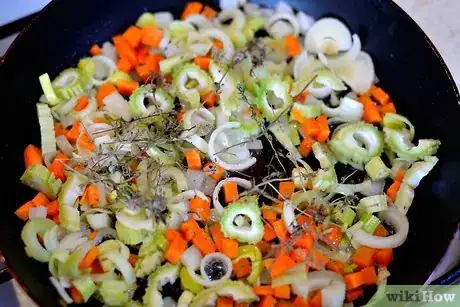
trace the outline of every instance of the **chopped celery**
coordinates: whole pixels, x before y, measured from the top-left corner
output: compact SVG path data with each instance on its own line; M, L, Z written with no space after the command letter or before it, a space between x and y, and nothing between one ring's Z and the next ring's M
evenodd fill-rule
M228 28L223 31L230 37L230 38L233 44L236 48L244 48L248 42L248 41L242 30L235 29L231 28Z
M95 62L90 57L87 57L80 59L77 65L78 69L79 69L84 72L87 76L91 78L94 76L95 70Z
M408 184L413 189L417 188L423 178L432 170L439 160L437 157L433 156L434 157L425 157L423 161L419 161L414 163L406 172L403 179L403 183Z
M145 277L149 275L153 272L160 266L162 261L164 260L163 253L158 251L144 257L138 259L135 266L136 277L141 278Z
M383 119L383 127L397 130L401 130L406 129L406 124L409 129L409 136L410 140L412 140L415 134L415 129L411 122L405 117L401 115L393 113L386 113Z
M370 178L375 181L384 179L390 176L391 175L391 171L384 163L380 157L376 156L375 156L365 165L365 169Z
M73 232L79 231L80 229L80 211L77 209L71 206L64 205L60 205L59 212L59 218L61 223L60 225L67 230Z
M135 230L145 230L151 232L154 230L154 222L152 218L147 217L145 210L140 210L134 214L130 211L125 208L124 210L116 212L117 221L126 227Z
M228 237L236 239L240 242L253 244L259 242L263 236L263 224L261 218L261 213L256 196L242 198L237 202L232 203L225 208L220 221L223 233ZM249 219L250 221L249 225L239 227L234 224L234 220L239 215L243 215Z
M76 172L72 172L68 177L61 190L58 199L61 206L73 206L79 197L83 194L84 190L84 186L88 183L88 178L81 174Z
M129 302L134 292L134 286L127 285L124 281L120 280L106 280L101 283L99 287L98 292L100 295L103 303L109 306L123 306Z
M57 197L58 193L61 188L62 183L60 179L56 179L52 173L44 166L40 164L35 164L28 167L20 179L22 183L30 187L35 190L43 193L49 198L53 200Z
M410 139L410 135L406 130L400 131L388 128L384 128L383 131L384 131L385 141L389 148L397 154L400 158L408 160L419 160L425 157L433 155L436 153L441 143L439 140L427 139L423 139L419 140L417 147L411 143Z
M257 246L253 245L247 245L238 247L238 256L231 262L235 263L244 258L249 258L251 261L251 271L250 275L246 277L248 283L255 284L259 277L263 269L262 255L260 251Z
M41 144L42 156L47 154L56 152L56 141L54 129L54 124L50 109L47 105L39 103L35 106L37 106L37 111L40 129L41 139Z
M151 306L157 306L154 302L158 303L159 301L156 292L161 289L162 285L168 283L173 284L179 276L180 265L173 265L169 263L166 263L158 269L151 275L149 276L148 281L148 287L145 294L143 298L144 304ZM161 293L160 296L161 299Z
M321 112L329 117L340 120L346 122L354 122L359 121L362 117L363 112L364 108L362 104L359 102L347 97L343 97L340 101L340 105L338 107L330 108L326 104L322 103L320 104Z
M45 218L39 218L37 217L27 222L23 228L21 234L21 238L24 242L27 255L41 262L48 262L51 255L49 251L43 247L41 243L38 240L38 235L42 236L56 225L53 221Z
M380 131L377 128L370 124L360 122L358 123L349 123L339 126L334 132L329 143L330 148L340 162L350 165L360 170L362 170L367 162L375 156L380 156L383 150L384 146L383 138Z
M208 74L197 66L193 64L186 64L181 67L178 71L174 73L173 80L173 86L182 104L186 109L195 108L200 106L200 95L206 93L214 89L214 84ZM186 86L187 82L191 79L195 80L199 83L196 87L188 89Z
M88 77L80 69L70 68L63 71L53 80L52 85L57 95L60 99L67 100L75 96L83 93L90 82Z
M360 219L363 223L362 229L366 232L370 234L372 234L380 223L380 219L377 217L371 214L366 213L362 215Z
M155 26L156 24L155 18L154 14L153 14L149 12L143 12L139 17L136 22L136 26L143 28L149 26Z
M312 183L314 191L315 190L325 191L328 192L333 190L333 189L337 184L337 178L336 173L333 167L332 167L327 170L319 169L316 174L313 178Z
M290 121L295 121L296 119L297 114L303 115L302 116L302 118L315 118L321 115L321 110L319 105L306 105L296 102L295 102L292 107L291 111L290 112Z
M161 225L157 225L155 230L153 234L149 235L143 242L140 248L139 253L139 257L143 257L155 252L159 249L162 251L166 251L166 250L168 246L168 242L165 235L165 229L164 225L160 224Z
M348 207L343 208L337 207L333 210L333 214L332 216L333 220L340 224L341 226L346 228L352 225L355 217L356 216L356 212L352 209Z
M193 299L190 305L190 307L214 306L218 296L227 296L232 298L235 302L240 303L244 302L249 303L259 300L258 296L254 294L254 293L251 287L240 281L225 281L215 287L204 290L197 294Z
M96 292L97 288L91 277L87 276L79 278L78 278L72 281L73 286L77 289L82 296L84 300L84 302L87 302L90 297Z
M132 229L128 227L124 226L124 225L117 221L115 224L115 229L116 229L119 240L128 245L134 245L138 244L142 242L145 236L145 231L141 229Z
M85 256L89 248L81 246L73 251L69 256L63 266L62 273L63 271L63 276L71 278L75 278L79 277L82 274L79 268L79 265Z
M159 63L160 67L160 70L161 74L166 75L172 73L174 69L178 68L180 65L187 61L186 57L182 55L177 55L179 56L174 56L167 58L163 60Z
M362 210L367 213L370 214L382 211L387 209L387 200L386 195L373 195L375 196L370 196L363 198L359 201L358 208L358 210Z
M396 198L394 204L399 210L405 214L406 214L410 207L413 201L415 194L413 189L406 183L402 183L397 193Z
M313 154L314 152L315 157L320 163L321 168L325 169L331 167L335 166L334 165L337 161L334 155L326 144L318 143L320 142L315 142L312 146Z
M296 146L300 145L301 142L298 130L298 124L296 123L291 123L289 127L290 128L289 135L291 141L294 146Z
M249 16L247 19L246 24L252 31L256 32L261 29L265 27L265 19L259 16Z
M268 121L273 121L282 114L288 109L291 103L291 97L289 93L289 86L288 82L282 80L277 76L271 76L265 80L262 88L263 90L262 94L258 98L257 105L260 109Z
M173 108L173 99L165 90L161 89L154 89L151 85L147 85L138 88L132 93L129 99L129 104L131 112L134 116L140 117L144 117L149 116L153 114L165 112L165 113L170 112ZM148 101L147 105L146 106L145 101Z
M117 82L122 80L125 81L132 81L132 79L130 75L125 72L121 71L116 71L106 80L109 82L113 84L117 84Z
M199 293L203 290L203 286L198 283L195 281L193 279L190 275L187 268L183 267L180 272L180 277L181 285L183 289L188 290L195 294Z
M345 263L344 269L344 273L349 274L347 273L352 273L359 267L356 264L352 263L351 264L349 263Z
M283 274L272 279L271 286L274 287L279 287L285 285L289 285L294 283L297 281L308 278L307 277L307 273L304 271L299 270L301 271L289 271Z
M50 105L54 106L60 103L61 102L59 98L57 97L52 85L49 75L47 73L43 73L39 78L40 83L43 91L46 98L46 100Z
M183 291L181 295L178 300L177 305L177 307L188 307L193 299L194 295L194 294L189 291Z
M161 144L153 145L149 147L146 151L147 154L157 162L165 166L171 166L175 165L178 161L182 161L183 155L179 149L173 144Z
M274 135L277 140L289 153L292 159L296 160L301 158L300 154L297 148L293 143L290 137L290 130L289 125L287 120L287 116L283 116L277 121L272 124L269 128L270 132Z

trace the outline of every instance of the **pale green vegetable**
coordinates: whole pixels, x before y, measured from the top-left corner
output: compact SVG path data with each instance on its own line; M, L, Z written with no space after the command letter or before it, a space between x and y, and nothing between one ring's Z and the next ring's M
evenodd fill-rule
M77 209L71 206L64 205L60 205L59 214L59 218L61 223L60 226L71 232L81 231L80 230L80 211Z
M48 73L43 73L39 78L40 84L46 98L47 103L51 105L52 106L59 104L61 102L59 98L57 96L54 90L49 76Z
M139 253L139 257L143 257L160 250L165 252L168 246L168 242L165 235L165 228L164 224L158 224L155 229L154 233L148 236L143 242L140 248Z
M60 206L73 206L79 197L83 194L84 190L84 186L88 183L88 178L81 174L76 172L72 172L68 177L66 181L63 185L58 198Z
M176 21L171 22L169 26L169 29L171 37L175 42L179 42L185 40L187 40L190 34L196 32L195 28L189 23L187 22L175 20Z
M191 276L186 267L183 267L180 271L180 279L182 288L190 291L195 294L199 293L200 292L204 289L203 286L196 282Z
M53 80L52 85L57 95L60 99L67 100L74 96L78 95L83 93L87 87L90 81L83 71L78 69L70 68L63 71Z
M301 189L309 187L308 186L308 184L309 178L313 176L313 171L308 165L308 168L304 167L297 167L293 168L292 172L292 176L294 184L297 189ZM300 203L296 203L297 206Z
M41 144L42 156L47 154L56 152L56 140L54 130L54 123L50 108L46 105L40 103L36 105L37 107L37 111L40 128L41 140Z
M381 180L386 178L390 176L391 175L391 171L385 164L380 157L376 156L377 157L373 157L365 166L365 169L370 178L375 181L376 180Z
M363 223L362 228L364 231L370 234L372 234L380 223L380 219L377 217L371 214L366 213L362 215L360 219Z
M307 272L302 270L294 271L289 270L285 273L272 279L271 286L274 287L279 287L285 285L290 285L295 283L299 281L299 280L306 279L307 277Z
M337 160L334 156L334 155L326 144L318 143L320 142L316 142L312 145L312 149L316 159L320 162L320 167L324 169L326 169L334 166L337 162Z
M127 81L132 81L132 79L130 75L125 72L121 71L116 71L112 73L107 80L109 82L115 85L116 85L118 81L122 80Z
M200 99L201 95L206 93L214 89L214 84L208 74L197 66L193 64L185 64L174 74L173 79L173 86L184 108L188 109L195 108L200 106ZM195 80L197 84L196 86L191 88L187 88L187 83L191 80Z
M97 288L91 277L87 276L85 276L76 279L72 281L73 286L77 289L82 296L84 300L84 302L87 302L90 297L96 292Z
M386 210L387 208L387 200L386 195L373 195L375 196L370 196L363 198L360 200L358 205L358 209L370 214Z
M152 273L153 272L160 266L164 259L163 254L163 253L158 251L141 258L138 259L135 266L136 277L141 278L145 277Z
M156 145L151 145L146 151L147 154L157 162L165 166L172 166L183 159L183 155L176 145L172 144L160 144Z
M254 245L246 245L238 247L238 254L237 258L233 259L232 262L235 263L244 258L249 258L251 262L251 273L246 278L248 283L255 284L259 277L263 269L262 255L259 249Z
M339 223L342 227L347 228L352 225L354 220L356 216L356 212L352 209L349 207L342 208L338 207L335 207L332 213L332 218L335 222Z
M339 106L333 108L329 107L323 103L320 104L320 108L322 113L328 116L343 122L355 122L359 121L362 117L364 110L363 104L359 102L347 97L343 97L340 101Z
M265 27L265 19L259 16L249 16L246 21L246 25L253 31L256 32L261 29Z
M363 170L365 164L370 161L373 157L378 156L383 152L384 143L381 133L377 128L370 124L360 122L358 123L349 123L339 126L334 132L329 143L330 148L340 162L350 165L360 170Z
M69 256L69 252L60 250L57 250L52 253L50 258L49 260L48 267L50 272L52 276L57 277L61 275L62 275L64 262L65 263L66 262Z
M347 89L347 88L341 79L338 77L336 75L332 70L328 69L322 69L315 72L316 77L314 82L331 87L334 91L343 91Z
M297 112L301 114L304 118L315 118L321 115L321 109L319 105L307 105L296 102L295 102L292 107L291 111L290 112L290 119L291 121L295 120L293 115Z
M331 192L337 184L337 176L335 171L332 167L326 170L320 169L319 169L316 174L313 178L312 181L313 189L322 191Z
M133 267L131 265L125 257L118 252L111 251L106 254L105 257L109 260L113 262L117 270L123 275L124 281L128 284L135 284L136 280L136 278Z
M146 233L144 230L140 229L132 229L128 227L124 226L124 225L117 221L115 224L115 230L116 228L118 238L125 244L130 245L135 245L141 243L145 237Z
M289 107L291 103L291 97L289 94L289 83L281 80L279 76L271 76L265 80L262 86L262 91L261 95L257 99L257 106L262 112L265 117L268 121L273 121L286 111Z
M53 200L56 199L58 193L61 188L62 183L60 179L56 179L52 173L44 166L40 164L35 164L28 167L20 179L22 183L30 187L35 190L43 193L49 198Z
M226 296L231 297L234 301L239 303L244 302L251 303L259 300L258 296L254 294L251 287L240 281L225 281L215 287L202 291L194 297L189 307L197 307L214 306L218 296Z
M90 247L89 245L82 245L71 253L63 265L62 270L62 275L71 278L75 278L79 277L82 273L79 268L79 265L85 256L88 251L89 251Z
M194 296L194 295L192 292L188 291L183 291L177 303L177 307L188 307L192 301Z
M297 148L292 141L290 136L291 132L287 119L287 115L280 118L269 127L270 132L274 135L277 140L289 153L291 159L296 160L300 159L301 156Z
M127 285L124 281L120 280L108 280L102 282L99 287L98 292L101 297L103 303L109 306L123 306L129 302L134 292L134 285Z
M410 134L405 130L400 131L388 128L384 128L383 131L384 131L385 141L389 148L397 154L399 158L407 160L419 160L425 157L433 155L436 153L441 143L439 140L429 139L423 139L419 140L417 146L411 143L410 138Z
M48 231L52 229L56 224L52 220L44 218L37 217L27 222L22 230L21 234L21 238L24 242L27 255L41 262L48 262L51 255L49 251L44 248L38 240L38 235L42 236Z
M261 213L256 196L242 198L237 202L232 203L225 208L220 221L221 228L225 236L236 239L240 242L254 244L260 241L263 236L263 224L261 218ZM234 223L235 218L241 214L250 220L249 225L236 226Z
M423 161L415 162L406 172L403 179L403 183L408 184L413 189L417 188L423 178L432 170L439 160L437 157L425 157Z
M414 190L406 183L402 183L397 193L396 198L394 204L399 210L405 214L406 214L410 207L413 201L415 194Z
M147 217L145 210L139 210L138 212L134 213L129 210L125 209L124 210L116 212L116 217L118 222L124 226L130 229L135 230L145 230L150 232L154 231L154 222L152 218Z
M149 26L154 26L156 25L155 18L154 14L153 14L149 12L143 12L139 17L136 22L136 26L143 28Z
M155 306L162 306L163 300L161 293L159 291L164 284L168 283L173 284L179 276L180 265L173 265L169 263L166 263L153 273L148 279L148 286L145 294L143 297L143 301L145 305L154 307Z
M182 55L177 55L179 56L175 56L169 57L163 60L159 63L160 69L160 71L162 75L166 75L171 73L181 65L187 61L187 57L186 57Z
M161 89L155 89L150 85L146 85L138 88L132 93L129 99L129 104L131 111L132 115L139 117L143 117L150 116L154 114L169 113L173 108L173 99L165 90ZM147 105L144 103L147 99Z
M409 120L405 117L401 115L393 113L386 113L383 119L382 123L384 128L388 128L396 130L403 130L407 128L409 128L409 136L410 140L412 140L415 134L415 128Z

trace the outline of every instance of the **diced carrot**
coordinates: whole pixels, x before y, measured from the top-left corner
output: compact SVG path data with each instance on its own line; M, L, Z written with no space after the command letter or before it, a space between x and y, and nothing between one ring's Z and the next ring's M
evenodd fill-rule
M289 34L284 37L285 42L285 46L287 50L287 52L290 57L294 57L301 53L301 47L300 43L298 39L295 35L291 34Z
M30 144L25 148L24 153L24 159L26 168L33 165L38 164L43 164L43 160L40 148L37 147L31 144Z
M96 149L96 147L86 132L83 132L79 138L78 141L78 146L82 147L80 148L86 149L90 151L95 151Z
M335 272L341 275L344 275L344 268L345 266L343 262L335 261L331 261L326 264L326 268L331 271Z
M308 301L304 298L300 296L298 296L294 299L293 304L296 307L311 307Z
M94 240L96 237L98 233L98 232L99 231L95 230L93 231L88 235L88 239L90 240Z
M86 269L91 267L92 263L96 260L100 253L100 252L97 246L94 246L89 250L81 262L80 261L79 268L82 269Z
M53 221L58 225L60 225L60 220L59 215L57 215L53 217Z
M177 236L181 236L181 234L177 231L169 227L166 230L166 237L169 242L172 242L175 238Z
M302 126L302 130L304 134L304 137L310 136L311 137L315 139L317 139L316 138L320 132L320 128L316 120L311 118L307 118Z
M201 13L202 17L203 16L209 20L213 19L216 15L217 14L216 10L206 5Z
M119 36L114 36L112 39L114 43L116 50L118 54L121 58L125 58L129 60L133 66L137 65L137 58L136 53L134 49L130 44L122 35L117 35Z
M245 302L235 302L233 307L248 307L250 306L249 303Z
M93 123L105 123L107 122L105 118L101 117L97 117L99 118L95 118L91 121L93 121Z
M228 181L230 182L226 182L223 186L225 202L228 203L230 203L238 199L238 192L237 183L233 181Z
M348 290L346 293L346 301L350 303L351 302L363 296L364 292L362 288L355 288L357 289Z
M65 135L67 132L67 130L63 128L61 124L59 123L55 123L54 126L55 137L57 137L62 135L66 136Z
M238 255L238 243L236 240L229 238L224 238L223 241L223 246L222 253L223 253L227 256L232 259L237 257Z
M313 247L314 241L312 235L308 234L303 234L299 239L294 242L294 247L299 247L307 250L308 251Z
M401 169L399 169L396 174L394 180L397 181L398 181L402 182L404 178L405 174L405 170Z
M75 106L73 109L76 111L80 111L84 109L88 106L89 102L89 101L88 97L84 96L82 96L78 98Z
M258 295L259 296L265 296L272 295L273 293L273 289L272 287L268 285L263 285L265 286L254 286L253 289L254 294Z
M47 209L47 215L51 217L53 217L59 214L59 204L58 200L53 200L55 201L50 202L46 205Z
M181 19L184 20L189 16L195 14L200 14L203 8L203 4L200 2L189 2L185 7L183 12L181 16Z
M316 227L312 217L311 216L303 215L304 214L297 216L296 220L299 226L300 225L306 227L306 228L308 231L308 232L313 238L314 239L316 238L315 231Z
M182 109L178 111L177 115L177 119L178 123L182 123L184 114L185 114L185 110Z
M216 223L209 228L209 231L214 242L218 250L221 252L223 251L223 240L225 237L222 231L221 230L220 224Z
M275 298L284 299L290 299L290 286L288 285L282 285L284 286L274 287L273 290L273 295Z
M130 26L122 35L125 40L129 43L132 48L137 48L139 45L141 41L142 37L142 30L135 26Z
M120 58L117 63L117 67L119 70L124 72L127 73L131 72L134 66L132 64L128 59L124 58Z
M273 278L281 275L288 270L296 265L296 263L293 259L286 255L282 255L284 256L277 257L270 270L270 276Z
M199 197L195 197L189 201L190 205L190 210L194 212L199 215L201 219L206 220L209 218L210 214L210 202L206 201Z
M164 60L164 58L162 55L158 54L150 54L146 59L146 64L153 73L159 73L160 71L160 62Z
M270 270L275 262L275 259L267 259L265 260L264 261L264 267L269 270Z
M166 260L173 264L177 264L179 262L182 255L185 250L186 250L187 246L187 242L179 235L174 238L170 243L165 255Z
M375 254L374 253L374 258L375 262L381 265L386 267L387 266L392 262L393 258L393 249L391 248L385 248L387 249L383 249L377 250Z
M299 109L293 109L291 112L291 114L292 118L298 122L302 125L304 124L307 119L302 113Z
M321 307L322 305L322 298L321 291L317 291L311 298L309 301L310 306L313 307Z
M218 165L212 162L207 162L203 168L203 172L207 175L214 179L214 180L218 181L221 179L225 172L225 169Z
M299 147L299 151L302 156L303 157L307 157L310 153L312 150L312 146L314 142L313 138L309 136L306 136L301 143Z
M252 268L250 261L246 258L242 258L233 264L233 271L237 277L238 279L243 278L249 276L251 272Z
M40 192L36 194L36 195L31 201L34 206L45 206L50 202L46 195L41 192Z
M290 257L297 263L301 263L306 261L308 256L308 253L306 249L300 248L294 248L289 254Z
M100 274L105 273L105 272L102 266L98 260L96 259L91 266L91 273L94 274Z
M90 49L90 54L93 56L100 55L102 52L101 48L96 44L93 44Z
M66 137L69 141L70 142L75 143L77 140L80 134L80 123L79 121L75 121L70 130L67 132Z
M163 31L153 26L147 26L142 29L142 43L151 47L156 48L158 47L163 37Z
M285 255L289 255L288 250L286 246L282 246L280 247L275 249L275 257L283 256Z
M287 229L283 220L278 220L274 222L273 221L272 225L275 232L280 242L285 242L287 241L289 236L288 235Z
M389 234L388 230L381 224L379 224L374 231L373 235L377 236L384 237L388 236Z
M278 212L270 207L265 206L263 207L262 208L262 214L263 218L269 221L273 221L278 219Z
M394 202L396 199L396 197L401 185L401 182L395 180L391 186L387 189L386 193Z
M209 91L202 96L202 100L204 104L207 108L210 108L214 106L218 102L220 97L219 96L216 92L212 91Z
M304 91L302 92L295 97L295 100L301 102L301 103L305 103L306 100L308 96L308 92L306 91Z
M370 100L365 100L363 104L364 107L363 120L369 123L380 123L382 120L382 115L381 117L380 111L375 103L369 99Z
M66 176L64 171L65 167L66 166L63 165L67 163L69 159L66 155L62 153L57 153L52 163L48 166L48 170L52 173L53 173L56 179L60 179L64 182L66 180Z
M191 169L201 169L201 159L199 151L194 149L193 149L185 151L185 155L186 159L188 168Z
M344 275L344 280L348 291L349 290L354 289L359 287L363 285L372 285L376 283L377 281L377 277L375 269L372 265L360 271Z
M217 300L216 307L233 307L233 299L230 297L219 296Z
M137 60L138 64L145 64L149 55L149 47L145 45L141 45L137 50Z
M366 267L373 265L373 257L376 252L375 248L371 248L363 245L356 250L352 260L354 263L363 268Z
M387 113L397 113L395 106L393 102L390 102L384 105L379 106L379 109L382 115L385 115Z
M326 265L329 261L329 259L326 255L319 251L315 249L311 249L309 253L310 259L311 257L311 262L310 266L315 269L318 270L324 269Z
M96 97L98 104L99 107L105 106L104 105L103 99L111 94L117 90L115 86L109 83L105 83L99 87L97 92Z
M192 242L198 249L201 253L203 255L207 255L207 254L215 252L216 250L214 243L208 237L204 232L199 232L196 236L192 238Z
M332 225L327 229L325 230L323 234L326 240L326 243L332 246L337 246L340 242L342 238L342 232L339 227Z
M134 267L136 264L138 257L138 256L134 254L130 254L128 260L128 261L131 265L132 266Z
M263 241L261 241L256 244L256 245L260 251L261 251L262 255L266 255L271 248L271 244L267 242Z
M211 58L207 56L198 56L194 58L194 63L202 69L207 71L208 70Z
M136 72L142 81L146 82L151 75L151 73L152 73L150 68L149 65L145 64L141 65L137 65L135 69L136 71Z
M330 131L326 115L320 115L316 120L317 123L319 128L319 132L316 137L316 140L319 142L323 143L328 139L330 132Z
M371 96L379 103L383 105L387 104L390 100L390 96L381 88L376 86L373 86L371 89Z
M261 299L257 306L260 307L275 307L277 302L277 300L271 296L266 296Z
M295 186L293 181L284 181L279 183L279 190L278 199L281 200L286 199L290 199L295 189Z
M73 287L71 287L70 290L70 295L73 301L73 303L77 304L81 304L84 303L84 298L80 292L79 292L77 288Z
M195 220L191 218L181 224L180 229L181 232L186 240L189 241L194 237L201 233L204 233L204 231L198 224Z
M135 81L123 80L118 80L116 84L118 89L119 93L124 96L129 96L139 87L139 83Z
M223 43L219 40L218 39L214 39L213 42L213 46L219 50L222 50L224 47Z
M15 211L15 215L19 217L21 220L26 221L28 220L29 216L29 212L31 208L35 207L31 200L28 202L24 204Z

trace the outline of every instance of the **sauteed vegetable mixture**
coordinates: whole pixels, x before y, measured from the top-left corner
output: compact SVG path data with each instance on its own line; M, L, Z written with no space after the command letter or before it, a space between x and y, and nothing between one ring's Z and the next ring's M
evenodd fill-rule
M415 128L407 118L397 113L397 103L379 86L371 56L362 49L360 38L341 21L334 18L314 19L281 1L274 10L239 1L222 1L220 11L199 2L189 2L178 20L170 12L142 13L136 23L106 42L93 45L76 66L63 71L52 80L46 72L38 78L44 92L37 106L42 146L28 145L24 153L26 169L20 180L39 194L18 208L15 215L26 222L21 235L27 255L48 265L52 283L66 303L84 303L94 298L109 306L341 306L359 299L369 286L379 286L374 298L378 299L386 284L394 249L403 244L410 230L407 214L414 198L414 190L437 163L438 140L422 139L414 142Z

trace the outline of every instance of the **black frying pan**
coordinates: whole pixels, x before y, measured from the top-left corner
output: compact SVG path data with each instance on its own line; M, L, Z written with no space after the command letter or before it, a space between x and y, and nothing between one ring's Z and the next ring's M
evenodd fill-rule
M440 161L434 170L417 189L415 201L409 212L410 233L406 243L395 251L395 261L389 268L392 273L390 282L394 284L423 284L442 256L457 227L460 214L459 196L460 188L460 142L458 124L460 120L459 95L447 67L430 41L412 19L390 0L287 0L294 8L305 11L316 18L329 15L341 18L358 34L363 42L363 48L372 55L381 84L392 96L400 113L408 116L417 128L416 137L441 139L442 145L438 154ZM77 60L86 54L93 43L102 43L134 22L141 12L167 10L178 16L187 1L117 0L57 0L48 5L28 29L19 36L4 58L1 67L1 124L2 138L0 156L2 175L2 207L0 217L0 242L2 252L12 273L22 284L35 301L43 306L58 306L58 296L48 280L49 274L47 266L30 259L25 254L20 235L23 223L13 215L14 210L21 204L33 197L33 192L21 184L18 180L23 171L23 148L30 143L40 144L39 129L36 116L35 105L41 92L38 80L40 74L47 72L54 76L63 69L76 64ZM460 268L452 271L436 282L446 283L458 276ZM277 1L255 1L267 5L275 5Z

